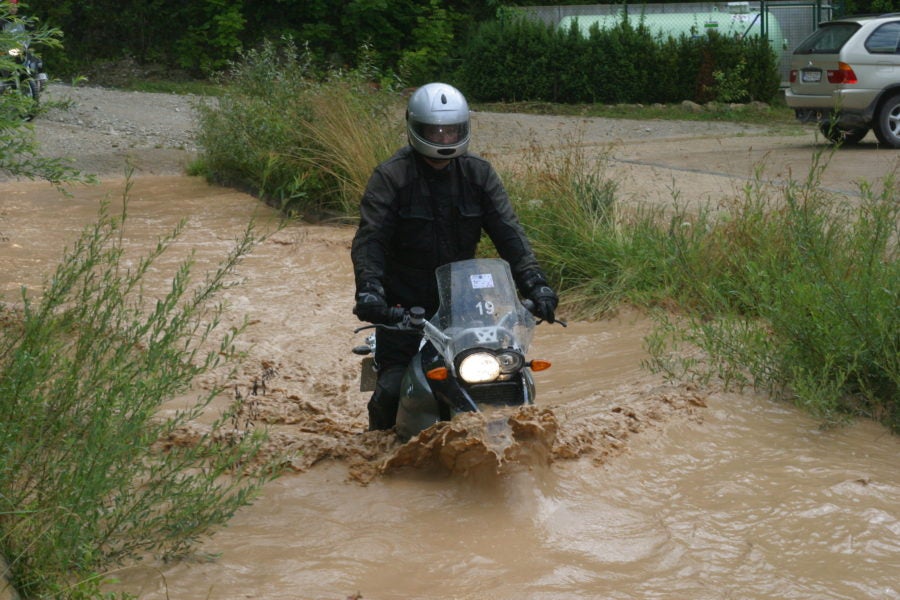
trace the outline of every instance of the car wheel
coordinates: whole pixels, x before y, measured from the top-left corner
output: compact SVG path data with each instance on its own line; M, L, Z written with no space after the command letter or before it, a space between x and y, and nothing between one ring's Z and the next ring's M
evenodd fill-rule
M843 127L826 121L820 124L820 130L824 137L829 140L832 144L854 145L861 141L866 135L869 129L864 127Z
M900 93L895 93L884 101L879 109L874 122L874 129L876 136L880 142L886 146L893 148L900 148Z

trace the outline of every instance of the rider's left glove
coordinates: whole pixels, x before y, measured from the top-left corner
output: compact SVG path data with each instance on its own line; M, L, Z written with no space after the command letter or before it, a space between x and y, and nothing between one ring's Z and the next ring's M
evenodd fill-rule
M557 294L547 284L540 284L533 287L528 294L528 298L534 303L534 307L533 311L535 315L551 324L555 322L555 311L559 302Z

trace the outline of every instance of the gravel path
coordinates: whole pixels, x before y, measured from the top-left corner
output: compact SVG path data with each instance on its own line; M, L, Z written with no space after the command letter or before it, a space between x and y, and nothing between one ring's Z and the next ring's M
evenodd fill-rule
M196 96L122 91L97 87L51 84L43 97L48 100L69 102L68 110L54 109L36 119L34 127L44 155L56 157L70 157L78 168L105 177L121 177L127 160L134 164L137 175L181 174L197 150L194 140L195 107L202 99ZM615 142L734 134L749 131L747 127L726 123L705 124L699 131L696 123L673 121L644 122L629 120L475 112L473 116L473 149L501 162L508 155L523 150L535 139L550 145L573 139L589 145Z
M68 109L52 109L32 122L43 154L53 157L69 157L77 168L106 177L121 177L128 162L134 165L137 175L167 175L183 173L196 151L194 140L195 107L200 100L197 96L122 91L96 87L75 87L52 83L45 93L44 100L68 102Z
M771 132L767 127L731 123L664 120L638 120L473 112L473 150L494 162L503 173L534 159L531 147L548 148L576 144L585 148L587 157L607 157L606 176L616 181L622 199L670 205L676 195L680 201L708 203L733 195L757 174L757 165L763 165L760 175L773 184L806 176L824 144L812 127L788 134ZM135 176L182 175L198 151L194 139L196 107L203 97L122 91L97 87L75 87L52 83L46 92L46 100L68 101L68 110L54 109L34 120L33 126L44 155L70 158L77 169L99 175L102 179L123 178L128 163L135 167ZM834 166L821 175L824 188L852 195L858 194L857 181L873 182L900 169L900 152L879 147L871 134L858 146L840 150Z

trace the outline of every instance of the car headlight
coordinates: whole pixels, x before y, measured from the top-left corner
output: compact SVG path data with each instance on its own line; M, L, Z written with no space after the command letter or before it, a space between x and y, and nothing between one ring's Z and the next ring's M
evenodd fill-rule
M458 370L460 378L467 383L482 383L494 381L498 378L501 372L501 365L496 356L486 352L477 352L467 356L460 361Z

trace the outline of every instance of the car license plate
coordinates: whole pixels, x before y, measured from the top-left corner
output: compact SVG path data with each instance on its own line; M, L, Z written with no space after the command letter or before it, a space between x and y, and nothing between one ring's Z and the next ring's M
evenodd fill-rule
M820 70L812 70L806 71L802 71L801 78L803 82L812 83L817 83L821 81L822 73Z

